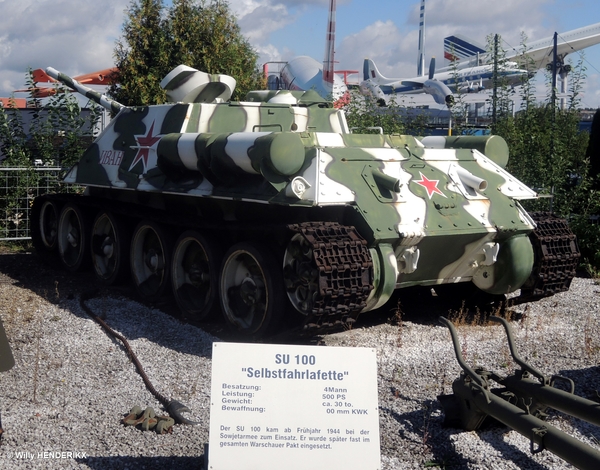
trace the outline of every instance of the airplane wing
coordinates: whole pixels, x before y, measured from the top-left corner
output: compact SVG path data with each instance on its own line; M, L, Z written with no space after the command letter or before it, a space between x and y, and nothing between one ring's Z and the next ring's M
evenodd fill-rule
M110 68L74 77L79 83L89 85L107 85L110 81L118 72L118 68Z
M413 87L422 88L424 84L424 83L427 79L427 77L423 77L423 81L407 80L402 80L398 83L403 86L409 86ZM392 87L396 84L392 83L391 85Z
M557 35L557 53L559 60L563 61L566 55L600 43L600 23L597 23ZM506 51L505 59L517 62L520 67L525 67L532 63L535 69L543 68L552 61L554 37L553 36L524 44L527 48L526 58L520 49L516 48ZM480 62L486 61L490 54L472 41L461 36L456 35L444 38L444 55L447 60L459 59L459 66L478 65L474 60L480 53Z
M560 60L563 60L566 55L600 43L600 22L592 25L563 33L557 34L557 54ZM537 69L544 68L548 64L552 62L554 37L552 36L529 44L527 53L528 61L520 51L514 50L507 52L506 58L517 62L522 66L526 66L529 61L534 64Z

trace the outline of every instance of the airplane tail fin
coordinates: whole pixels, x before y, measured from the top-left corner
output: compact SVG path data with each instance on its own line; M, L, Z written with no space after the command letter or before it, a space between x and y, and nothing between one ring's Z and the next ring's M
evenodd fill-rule
M385 81L389 81L389 79L385 77L380 73L375 64L371 59L365 59L363 66L363 80L373 80L377 82Z
M34 69L32 73L32 77L34 82L39 83L51 83L56 81L46 74L46 72L42 69Z
M470 58L478 54L482 54L486 52L482 46L471 40L459 35L455 35L444 38L444 58L449 62L458 61Z

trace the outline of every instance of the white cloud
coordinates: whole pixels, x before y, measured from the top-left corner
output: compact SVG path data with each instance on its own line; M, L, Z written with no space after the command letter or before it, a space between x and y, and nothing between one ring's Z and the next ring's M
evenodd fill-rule
M337 69L355 69L362 70L362 65L364 58L371 58L377 65L379 69L384 75L396 72L399 64L408 56L408 48L411 41L401 34L397 27L390 19L386 21L378 21L368 26L359 32L343 38L336 48L336 60L340 65ZM416 58L416 52L412 53Z
M485 46L487 36L496 33L500 34L505 48L510 46L519 48L523 31L531 41L547 37L552 34L550 28L541 26L545 18L543 7L548 4L548 0L533 0L526 2L519 0L507 0L500 2L496 0L454 0L450 2L446 0L428 0L426 8L426 39L425 43L426 67L432 57L436 57L436 67L444 66L443 53L443 38L457 33ZM406 78L416 76L418 39L419 2L414 2L408 14L406 23L402 25L407 32L400 31L391 20L375 22L355 34L338 39L336 58L340 63L340 68L351 68L362 67L362 60L366 57L373 59L382 73L391 77Z
M0 68L2 75L0 94L5 97L13 90L24 86L26 70L51 66L70 74L80 74L113 66L114 40L119 36L128 0L104 0L100 2L93 0L21 0L1 2L2 14L0 21L0 29L3 34L0 44Z
M261 45L268 40L271 33L283 28L296 19L294 15L290 15L287 9L284 5L279 4L275 5L259 5L248 13L239 17L238 23L247 39L253 44Z

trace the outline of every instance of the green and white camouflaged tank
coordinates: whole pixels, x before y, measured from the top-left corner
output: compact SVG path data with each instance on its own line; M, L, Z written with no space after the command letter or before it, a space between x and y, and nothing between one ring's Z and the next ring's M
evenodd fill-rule
M99 281L110 285L130 276L138 292L146 299L164 298L170 291L186 316L200 319L220 310L229 324L249 336L257 337L275 330L284 317L299 311L307 328L352 323L359 314L383 306L396 289L420 285L447 293L459 287L496 295L520 290L528 296L541 297L568 289L579 257L576 240L563 221L548 214L527 214L518 201L539 196L503 169L508 161L508 145L499 137L428 137L420 140L412 136L351 133L344 114L313 92L251 91L244 102L229 102L236 80L226 75L210 75L180 65L163 80L170 104L125 107L49 68L47 73L117 114L68 174L64 182L86 187L82 196L59 194L37 198L34 205L34 242L41 251L57 252L66 268L76 272L91 261Z

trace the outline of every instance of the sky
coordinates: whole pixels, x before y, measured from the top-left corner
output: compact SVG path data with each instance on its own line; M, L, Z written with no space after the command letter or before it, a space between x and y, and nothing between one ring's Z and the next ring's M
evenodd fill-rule
M25 86L26 70L51 66L71 76L112 67L115 42L120 36L129 0L0 0L0 96L9 97L12 91ZM600 22L600 2L594 0L426 0L425 64L434 56L439 67L443 62L443 37L458 33L485 45L488 34L500 34L507 45L519 47L522 32L532 41ZM364 57L373 59L384 76L396 78L408 78L416 76L420 0L337 0L335 54L336 70L361 70ZM230 0L230 8L237 17L242 33L258 53L260 65L269 61L288 60L299 55L308 55L319 61L323 61L329 0ZM583 51L587 78L584 83L581 106L591 108L600 108L600 43ZM536 88L539 95L546 95L543 78L538 78ZM574 65L580 60L579 52L567 56Z

